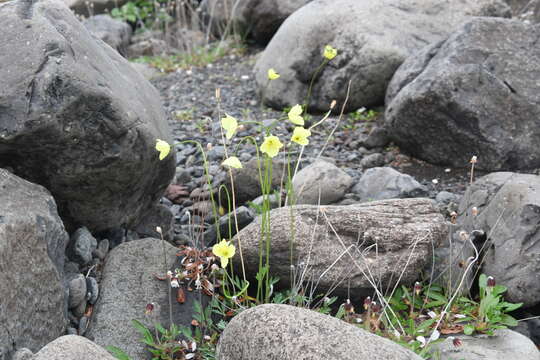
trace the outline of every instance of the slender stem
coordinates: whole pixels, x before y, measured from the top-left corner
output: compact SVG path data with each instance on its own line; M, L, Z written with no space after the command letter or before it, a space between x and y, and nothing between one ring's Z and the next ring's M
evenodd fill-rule
M310 82L310 87L309 85L307 96L305 100L304 106L305 112L307 112L311 95L312 91L312 88L314 84L315 80L319 73L322 69L328 62L329 61L325 58L324 57L323 61L316 70L313 75Z

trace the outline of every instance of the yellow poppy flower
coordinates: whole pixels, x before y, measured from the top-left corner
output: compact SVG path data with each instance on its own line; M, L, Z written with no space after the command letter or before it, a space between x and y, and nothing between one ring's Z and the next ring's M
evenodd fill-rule
M269 137L265 137L265 139L263 143L260 148L262 152L267 154L268 156L272 158L276 156L283 145L280 141L278 137L274 136L267 136Z
M163 140L157 139L155 147L156 149L159 153L159 160L162 160L170 153L171 147L167 142Z
M309 144L309 142L308 138L311 134L311 132L309 129L305 129L302 127L295 127L295 128L293 132L291 140L296 143L300 145L305 146Z
M275 80L279 78L280 77L279 73L278 73L272 68L271 67L268 71L268 79L271 80Z
M294 106L293 106L289 112L288 113L288 117L291 122L296 125L303 126L304 124L304 120L302 116L301 115L303 110L301 106L298 104Z
M213 254L219 257L221 261L221 265L223 269L224 268L228 265L229 259L233 257L235 254L235 246L231 244L227 241L226 240L222 240L222 241L214 245L212 249Z
M324 49L324 50L323 54L326 59L331 60L336 57L338 53L337 49L336 49L329 45L326 45Z
M233 168L239 169L242 168L242 165L240 161L237 157L233 156L231 156L223 161L222 164L223 166L227 166Z
M221 124L222 128L226 131L225 135L227 139L231 139L236 131L238 127L238 125L237 120L233 117L227 114L226 113L226 117L221 119Z

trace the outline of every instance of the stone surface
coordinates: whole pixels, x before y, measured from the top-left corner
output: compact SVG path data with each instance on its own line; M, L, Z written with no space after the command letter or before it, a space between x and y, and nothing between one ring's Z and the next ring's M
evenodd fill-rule
M101 293L94 309L94 314L87 332L88 336L101 346L115 346L120 348L134 359L149 359L149 354L139 340L141 336L131 323L133 319L139 320L147 326L151 326L150 318L144 316L146 304L156 302L155 319L165 327L169 327L169 308L167 282L156 280L155 275L163 276L165 272L164 260L168 270L178 267L176 254L178 249L163 241L151 238L147 238L124 243L110 251L104 266L101 287ZM198 293L185 291L186 299L185 304L180 304L175 300L176 294L173 290L173 321L178 325L190 326L194 302L199 300ZM163 247L165 245L166 259L163 258Z
M86 227L83 227L78 229L71 235L69 244L67 249L67 253L69 258L80 265L85 265L89 263L92 259L92 253L96 250L97 246L97 241L92 235Z
M230 23L229 30L242 34L247 34L260 44L265 44L269 42L280 26L288 16L312 0L245 0L241 1L229 0L204 0L201 5L202 10L206 13L213 28L213 32L219 35L223 34L226 29L228 23Z
M259 162L257 159L253 159L244 164L242 169L233 169L233 179L236 198L236 202L240 204L253 200L262 194L259 173ZM274 160L272 167L273 167L272 176L272 189L279 189L284 171L284 166L280 163ZM225 184L229 190L229 194L232 194L232 189L230 177L226 176ZM222 191L222 200L224 207L227 204L226 193ZM261 172L264 166L261 162Z
M163 75L159 70L147 64L143 63L130 62L130 65L144 77L145 79L150 80L162 75Z
M150 237L157 238L161 238L161 235L157 232L156 228L161 227L162 235L164 240L171 241L174 235L173 230L174 217L171 211L167 206L160 204L154 206L143 216L141 221L134 229L141 238Z
M63 221L70 232L81 226L86 226L93 232L133 224L149 206L157 201L174 175L175 167L173 155L160 162L155 146L157 138L170 141L168 124L157 91L114 50L93 38L84 26L62 2L57 0L38 1L16 0L0 5L0 13L6 41L0 42L0 75L4 85L0 90L0 167L12 167L17 175L44 186L53 194Z
M434 353L439 352L440 359L451 360L506 360L510 359L531 360L540 360L540 352L534 343L528 338L514 331L508 329L496 330L495 336L469 336L463 335L453 336L462 340L462 345L458 347L454 346L452 339L446 339L444 342L433 345Z
M352 191L359 195L361 201L368 201L398 198L409 198L426 196L429 190L417 181L411 176L400 172L390 167L375 167L367 170L361 177L358 183L353 187Z
M65 335L55 340L44 347L33 356L32 360L70 360L74 359L81 360L112 360L117 359L103 348L84 337L75 335Z
M84 20L83 23L90 33L97 38L103 41L121 54L125 56L127 51L127 48L130 42L132 31L131 26L125 22L112 18L108 15L102 15L96 15Z
M325 205L340 201L351 186L353 181L352 177L332 163L322 160L318 160L299 171L293 179L292 185L296 204Z
M459 208L458 224L462 225L466 230L481 229L489 236L489 243L484 246L487 250L483 259L483 272L495 278L497 282L507 287L506 299L512 302L523 302L526 308L540 303L540 176L505 172L498 172L490 174L479 179L469 187L462 199ZM475 218L472 214L472 207L478 208L478 214Z
M23 180L4 169L0 169L0 325L0 359L10 359L14 351L20 348L26 348L35 351L65 332L67 321L67 299L63 285L64 251L69 238L59 217L54 200L48 191L42 187Z
M86 280L83 274L77 274L71 279L69 279L68 286L69 292L69 296L68 307L71 309L76 307L80 305L86 299L87 289Z
M378 336L333 317L316 312L287 305L265 304L244 311L232 319L221 335L217 350L217 360L279 360L284 359L307 360L324 360L329 359L352 360L364 359L381 360L417 360L422 359L409 350L387 339Z
M345 206L326 206L304 205L296 206L292 211L293 221L291 225L291 211L289 206L272 210L270 214L271 242L271 274L281 279L280 285L289 286L290 272L290 249L292 240L293 252L293 263L300 272L307 268L305 278L311 279L318 284L316 293L322 293L333 285L337 285L336 294L347 295L349 285L351 297L370 295L373 290L370 284L370 279L380 283L383 288L394 283L403 271L402 283L414 282L421 270L429 260L432 245L441 242L447 235L447 227L442 216L433 206L429 199L397 199ZM259 259L259 242L261 238L261 220L259 216L255 221L238 233L232 240L236 243L241 239L246 270L247 274L257 274ZM239 257L234 257L233 261L235 265L239 265ZM368 269L374 278L364 276ZM295 228L294 237L291 233L291 226ZM349 255L344 251L349 248Z
M115 7L120 7L129 0L63 0L65 4L77 14L83 16L88 17L88 16L100 14L112 11Z
M323 60L323 48L329 44L338 50L338 54L321 72L314 84L309 106L313 110L327 112L332 101L337 100L336 109L340 109L346 97L348 84L351 80L350 96L346 106L347 111L383 104L386 89L395 71L406 58L428 44L439 41L448 35L461 23L471 16L486 15L511 15L507 5L498 0L362 0L316 0L306 5L287 18L269 43L256 65L256 78L259 88L264 91L267 104L280 110L287 106L304 103L312 77ZM268 85L267 72L268 68L273 68L282 76Z
M386 127L394 141L403 149L415 156L432 163L451 165L457 167L466 167L473 154L478 157L477 168L488 170L532 169L540 166L540 152L537 145L540 141L540 129L537 125L537 116L540 112L540 95L537 90L538 69L540 65L540 48L533 45L540 34L540 27L529 25L517 20L486 18L477 18L465 24L446 40L429 46L407 60L396 73L389 87L386 100Z

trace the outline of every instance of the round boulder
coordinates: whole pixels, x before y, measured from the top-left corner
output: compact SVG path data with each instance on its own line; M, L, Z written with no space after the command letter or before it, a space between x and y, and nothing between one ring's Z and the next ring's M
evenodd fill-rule
M158 200L174 175L175 163L172 154L160 162L155 146L157 139L169 140L168 124L156 89L112 48L100 41L96 41L70 10L60 0L45 0L41 1L15 0L0 5L0 15L5 41L0 42L0 74L3 84L0 94L0 167L11 167L17 175L44 186L53 194L58 205L60 215L69 231L85 225L92 232L134 224L150 206Z

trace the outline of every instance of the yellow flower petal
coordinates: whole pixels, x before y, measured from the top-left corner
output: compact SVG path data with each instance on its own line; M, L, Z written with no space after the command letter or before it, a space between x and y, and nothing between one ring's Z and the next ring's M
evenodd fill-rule
M329 45L326 45L324 49L323 55L326 59L331 60L336 57L338 53L337 49L336 49Z
M265 139L263 143L260 148L262 152L267 154L268 156L272 158L276 156L279 152L280 148L284 146L283 145L280 141L278 137L274 136L267 136L269 137L265 137Z
M271 80L275 80L279 78L280 77L279 73L278 73L272 68L271 67L268 71L268 79Z
M240 161L237 157L233 156L231 156L222 162L223 167L224 166L227 166L233 168L240 169L243 167Z
M235 254L235 246L224 240L221 241L213 246L212 251L214 254L220 258L222 267L224 268L227 266L229 259L233 257Z
M159 153L159 160L162 160L170 153L171 147L167 142L163 140L157 139L155 147L156 149Z
M294 124L301 126L305 125L304 124L304 120L302 116L301 115L303 111L302 106L298 104L294 106L293 106L289 112L288 113L288 117L290 121Z
M308 138L311 134L310 130L309 129L305 129L302 127L295 127L291 140L294 142L298 143L300 145L305 146L309 144L309 142Z
M227 139L231 139L236 131L238 127L238 123L236 119L230 115L226 114L226 117L221 119L221 125L226 132L225 136L226 136Z

